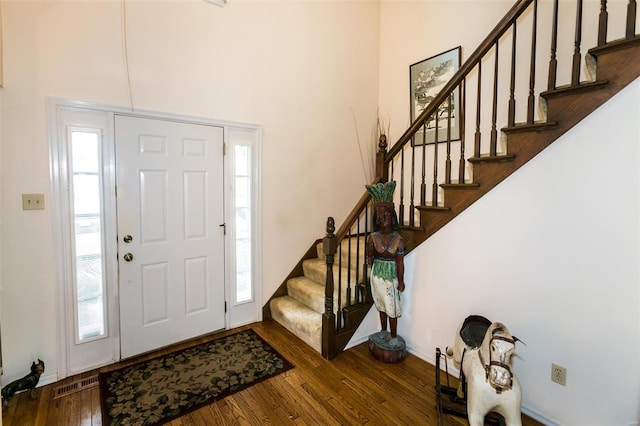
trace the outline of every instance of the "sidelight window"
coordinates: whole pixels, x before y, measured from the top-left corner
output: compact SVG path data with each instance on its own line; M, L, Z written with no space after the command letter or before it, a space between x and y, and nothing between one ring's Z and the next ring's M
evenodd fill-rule
M104 246L102 207L101 144L100 133L92 130L71 130L69 134L69 155L71 206L72 229L74 236L73 240L74 294L75 320L76 328L75 333L77 342L104 336L105 332L105 307Z
M251 202L252 198L251 183L251 146L247 145L235 145L235 150L234 154L235 166L235 247L236 302L240 303L252 300L253 296L252 273L252 215Z

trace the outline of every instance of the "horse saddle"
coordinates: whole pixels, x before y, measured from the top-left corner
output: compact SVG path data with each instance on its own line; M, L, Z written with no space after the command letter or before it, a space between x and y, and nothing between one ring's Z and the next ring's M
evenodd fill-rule
M484 317L477 315L471 315L466 318L460 330L460 335L467 346L471 349L475 349L481 346L487 331L491 324L491 321Z

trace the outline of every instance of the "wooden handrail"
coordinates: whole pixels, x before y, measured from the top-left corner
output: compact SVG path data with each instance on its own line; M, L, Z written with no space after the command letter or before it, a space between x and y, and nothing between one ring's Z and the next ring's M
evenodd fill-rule
M421 127L428 117L430 117L454 89L461 84L463 80L472 70L488 51L493 47L498 39L508 30L510 26L527 8L534 0L519 0L507 13L473 53L461 66L459 69L433 100L403 134L388 152L387 159L392 158L401 151L405 144L409 142L413 136Z
M367 205L371 199L370 194L365 192L352 211L335 234L337 242L340 243L344 238L347 234L351 228L354 222ZM372 183L375 184L381 182L380 178L378 178Z

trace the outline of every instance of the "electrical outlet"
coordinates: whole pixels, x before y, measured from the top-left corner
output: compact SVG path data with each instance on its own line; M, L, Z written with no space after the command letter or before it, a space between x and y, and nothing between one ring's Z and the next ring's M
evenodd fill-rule
M567 372L566 368L555 364L552 364L551 376L551 380L561 385L566 386L566 378Z
M22 194L22 204L23 210L42 210L45 208L44 201L44 193L36 193L34 194Z

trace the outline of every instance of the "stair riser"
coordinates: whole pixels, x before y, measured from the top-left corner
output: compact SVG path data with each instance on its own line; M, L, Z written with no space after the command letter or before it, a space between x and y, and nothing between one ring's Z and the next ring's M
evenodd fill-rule
M270 307L273 319L317 351L321 353L322 325L322 315L309 310L287 296L271 300Z
M325 263L313 260L303 262L304 276L324 285L326 281L326 274L327 272ZM354 269L350 270L346 268L340 268L334 264L333 271L334 281L337 285L339 278L341 283L345 286L350 282L352 286L357 285L358 274L363 275L362 270L357 271Z
M597 61L597 79L605 79L610 81L616 86L624 87L636 78L629 76L640 75L640 61L634 60L629 60L629 58L640 58L640 46L630 46L625 49L604 54L598 56Z
M366 237L362 237L350 238L351 242L347 239L343 240L340 246L340 250L337 251L334 257L334 263L342 262L342 265L346 267L349 263L354 270L357 265L364 265L365 259L365 250ZM317 246L318 259L325 259L325 255L323 251L323 243L319 243ZM352 255L349 255L350 251Z
M298 279L291 279L288 284L288 292L289 296L297 300L320 314L324 313L325 309L325 291L324 287L310 280ZM342 307L347 306L347 293L346 289L343 289L340 299L340 303ZM338 309L338 294L335 290L333 299L334 313L337 313ZM354 295L352 290L352 303L354 300Z

